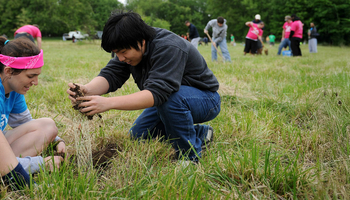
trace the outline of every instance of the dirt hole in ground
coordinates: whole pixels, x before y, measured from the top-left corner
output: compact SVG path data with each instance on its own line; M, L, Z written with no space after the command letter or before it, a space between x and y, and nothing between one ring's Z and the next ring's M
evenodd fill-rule
M123 150L116 144L108 143L110 144L108 144L100 150L96 150L92 152L93 166L96 168L103 168L107 167L111 160L112 159L117 156L118 152Z
M92 155L93 167L96 169L100 169L104 170L110 164L112 159L117 156L118 152L122 151L122 148L115 144L110 143L100 149L94 150L92 151ZM68 162L77 164L77 155L73 153L68 155ZM59 154L61 153L54 152L54 155L57 156L62 156L64 159L66 155L63 153Z

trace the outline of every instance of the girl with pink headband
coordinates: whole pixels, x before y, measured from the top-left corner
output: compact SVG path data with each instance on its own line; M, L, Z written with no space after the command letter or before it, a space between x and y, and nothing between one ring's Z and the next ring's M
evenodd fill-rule
M33 119L27 107L24 96L32 85L38 85L38 77L41 72L41 68L44 64L43 57L43 50L40 50L34 43L29 40L24 38L20 38L10 41L3 37L0 37L0 144L0 173L3 180L11 185L15 186L14 189L18 189L31 184L28 173L34 173L40 171L40 168L47 166L52 171L54 164L58 169L63 159L61 156L51 156L44 158L37 156L40 153L52 142L58 142L57 146L57 150L60 154L65 152L65 144L63 140L57 136L58 130L53 119L47 118ZM4 130L8 123L12 130L4 131Z

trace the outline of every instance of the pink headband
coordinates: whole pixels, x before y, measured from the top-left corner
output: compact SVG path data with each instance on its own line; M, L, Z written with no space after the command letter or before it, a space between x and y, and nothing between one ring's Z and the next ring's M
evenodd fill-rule
M39 68L43 66L44 65L43 56L43 50L41 50L39 54L35 56L23 57L13 57L0 54L0 62L6 66L17 69L30 69Z

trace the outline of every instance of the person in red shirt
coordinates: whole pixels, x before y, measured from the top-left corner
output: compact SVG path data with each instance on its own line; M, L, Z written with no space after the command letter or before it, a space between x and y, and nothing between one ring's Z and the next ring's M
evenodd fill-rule
M291 29L292 21L291 16L287 15L286 17L285 15L285 22L283 26L282 37L281 42L278 48L278 52L277 55L280 55L283 47L284 48L289 47L290 52L291 50L291 49L289 37Z
M302 41L303 31L303 24L300 20L300 18L296 16L296 14L291 15L293 22L291 26L291 30L289 38L291 41L291 47L293 56L302 56L301 50L300 47L300 42Z
M246 36L246 41L244 51L244 56L247 53L251 52L251 54L256 54L256 53L258 49L258 40L262 40L263 31L262 29L264 26L264 22L260 22L259 24L255 24L252 22L245 22L246 26L250 27L248 32Z
M37 44L37 45L41 50L42 38L41 32L38 25L34 24L35 25L26 25L21 27L15 31L14 36L15 39L23 36L28 38L29 39L34 43L35 43L34 38L36 38Z

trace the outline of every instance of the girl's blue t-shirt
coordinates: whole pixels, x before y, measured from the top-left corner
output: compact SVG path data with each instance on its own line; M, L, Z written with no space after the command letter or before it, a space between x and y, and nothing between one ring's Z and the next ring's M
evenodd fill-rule
M8 99L5 95L5 91L4 88L2 84L1 77L0 80L0 126L0 130L3 131L7 125L10 113L17 114L24 112L27 108L24 95L18 93L14 91L10 92Z

